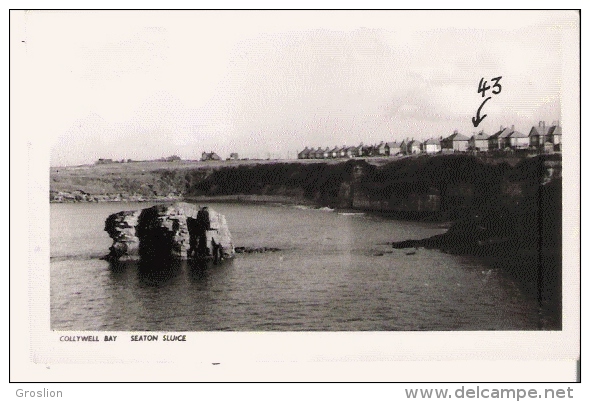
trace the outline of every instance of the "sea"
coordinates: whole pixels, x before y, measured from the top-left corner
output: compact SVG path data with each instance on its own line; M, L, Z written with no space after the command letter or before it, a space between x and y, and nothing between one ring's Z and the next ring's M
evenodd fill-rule
M69 204L51 204L50 237L50 317L52 330L100 331L467 331L551 329L551 322L538 308L537 299L506 271L477 257L446 254L437 250L419 248L406 250L393 249L390 242L424 238L443 233L447 230L438 223L398 220L362 212L310 208L296 205L266 204L210 203L209 207L225 215L236 247L275 248L280 251L240 254L219 264L198 264L184 261L111 263L100 258L108 253L112 241L104 230L104 221L112 213L149 207L149 203L73 203Z

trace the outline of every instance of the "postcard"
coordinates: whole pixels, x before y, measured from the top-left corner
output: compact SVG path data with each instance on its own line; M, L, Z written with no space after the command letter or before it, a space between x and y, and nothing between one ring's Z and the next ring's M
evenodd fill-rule
M572 10L14 10L10 11L11 208L11 381L22 381L575 381L580 349L580 11Z

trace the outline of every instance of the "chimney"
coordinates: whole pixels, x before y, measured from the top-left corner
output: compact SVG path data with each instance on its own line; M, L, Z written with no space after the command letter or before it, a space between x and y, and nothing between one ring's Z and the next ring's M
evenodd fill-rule
M457 134L458 132L458 131L456 128L454 131L454 134Z
M502 131L504 128L502 124L500 127L500 131Z
M514 131L514 125L512 125L511 128L512 131Z
M540 121L539 122L538 126L541 127L542 127L542 123L544 122Z
M560 122L561 121L557 120L557 124L555 124L559 127L560 126Z

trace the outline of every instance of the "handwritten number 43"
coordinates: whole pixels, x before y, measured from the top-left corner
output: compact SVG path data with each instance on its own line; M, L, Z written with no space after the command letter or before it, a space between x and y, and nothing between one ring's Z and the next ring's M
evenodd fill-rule
M493 88L492 93L495 94L499 94L501 91L501 86L499 82L502 77L498 77L490 79L494 82L493 87L491 87L487 85L487 81L484 81L484 78L481 78L478 88L478 93L482 93L482 97L485 97L485 92L490 89Z

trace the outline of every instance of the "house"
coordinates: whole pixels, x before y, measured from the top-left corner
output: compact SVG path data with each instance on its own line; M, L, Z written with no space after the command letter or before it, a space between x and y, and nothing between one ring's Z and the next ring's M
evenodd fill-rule
M315 154L316 150L313 148L311 148L308 153L308 157L305 159L315 159Z
M510 134L515 131L514 130L514 126L513 124L510 128L506 127L500 134L498 138L498 141L499 149L502 150L511 148L510 141Z
M355 146L347 147L345 153L345 157L351 158L355 157L359 157L363 155L362 154L363 145L362 142L359 146Z
M517 131L512 130L512 131L507 137L509 142L508 146L512 149L525 149L529 148L530 140L529 136Z
M382 140L378 145L375 146L376 154L376 155L383 156L387 155L386 150L386 142L385 144Z
M358 155L358 147L350 146L352 147L346 147L345 150L345 157L351 158L359 156Z
M323 151L322 147L318 147L318 148L314 153L314 159L323 159L324 157L324 149Z
M478 133L473 135L469 140L469 149L476 151L482 151L486 152L489 148L489 138L491 137L482 131Z
M221 158L217 154L213 152L208 152L210 153L203 152L202 154L201 161L210 161L221 160Z
M469 138L464 135L460 134L456 129L453 134L441 140L441 148L443 152L463 152L467 151L469 140Z
M403 154L407 154L407 145L409 141L409 139L403 139L400 145L400 152Z
M412 140L408 142L406 148L406 152L408 155L411 154L417 154L422 152L421 146L422 146L421 142L416 140Z
M310 151L306 146L302 151L298 153L298 159L309 159L309 155ZM231 156L230 157L231 159Z
M511 133L508 127L501 126L499 131L489 136L488 141L488 151L494 151L503 149L506 147L505 140L506 136Z
M322 157L323 159L327 159L331 157L331 151L329 147L326 147L323 153Z
M441 139L439 138L431 138L427 140L422 144L422 151L425 153L429 154L433 154L437 153L441 151Z
M533 126L530 131L528 137L529 135L529 142L531 148L539 149L543 149L545 142L547 142L548 133L548 129L546 126L544 121L540 121L538 126Z
M488 142L488 150L494 150L519 149L525 149L529 148L531 137L515 130L513 125L510 127L505 127L501 126L499 131L490 136Z
M393 156L398 154L401 153L401 144L397 142L387 142L385 145L385 149L387 157L388 156Z
M562 129L560 125L559 126L559 121L558 121L552 125L548 130L548 141L553 144L554 148L554 151L561 151L561 143Z
M363 146L361 147L360 156L366 157L370 157L378 155L377 154L377 146L375 145L366 145L368 146Z
M239 160L239 156L238 153L230 153L229 160Z
M330 149L329 156L331 158L338 158L340 154L340 148L337 146L335 146L331 151Z
M364 156L363 153L363 149L365 148L362 142L356 147L352 147L354 148L353 152L355 157L360 157Z
M348 156L347 153L348 147L345 145L343 145L339 152L339 157L343 158Z

